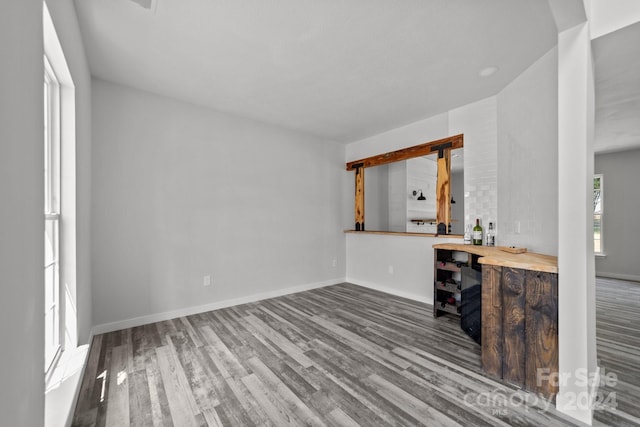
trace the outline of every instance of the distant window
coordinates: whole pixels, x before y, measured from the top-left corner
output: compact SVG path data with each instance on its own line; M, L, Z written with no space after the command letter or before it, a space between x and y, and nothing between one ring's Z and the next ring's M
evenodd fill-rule
M594 175L593 187L594 227L593 231L594 239L594 252L597 254L603 254L603 246L602 242L603 232L602 222L603 218L603 174Z

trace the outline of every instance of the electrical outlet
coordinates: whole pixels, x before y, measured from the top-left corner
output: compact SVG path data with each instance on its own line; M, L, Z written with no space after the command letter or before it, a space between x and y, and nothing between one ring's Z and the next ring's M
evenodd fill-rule
M394 274L394 267L393 265L389 265L388 268L388 273L392 275Z
M338 260L334 259L332 261L332 267L337 267L337 261Z
M516 234L520 234L521 232L521 225L520 221L515 221L514 226L514 233Z
M206 287L211 285L211 276L209 275L205 275L203 279L203 286L205 286Z

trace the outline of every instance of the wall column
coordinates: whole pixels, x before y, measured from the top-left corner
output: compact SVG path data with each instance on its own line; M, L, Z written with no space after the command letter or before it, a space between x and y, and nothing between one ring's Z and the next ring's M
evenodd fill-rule
M558 157L559 179L559 245L558 249L559 283L559 357L560 386L556 404L560 411L591 425L593 417L591 402L599 380L599 370L596 359L595 290L595 276L593 246L593 218L592 195L594 155L593 150L594 108L594 81L592 68L591 45L588 22L584 22L559 33L558 51L559 57L558 92L559 118L559 138Z

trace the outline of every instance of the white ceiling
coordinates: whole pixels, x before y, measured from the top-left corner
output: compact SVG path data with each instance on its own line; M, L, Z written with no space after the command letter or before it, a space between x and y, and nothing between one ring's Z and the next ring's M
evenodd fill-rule
M595 134L594 151L599 152L621 151L640 147L640 23L636 23L596 39L592 41L594 60L594 70L596 97Z
M269 123L345 142L349 142L404 125L495 94L557 43L556 28L547 1L517 0L348 0L75 0L92 74L96 77ZM496 65L499 71L489 78L479 77L479 70Z

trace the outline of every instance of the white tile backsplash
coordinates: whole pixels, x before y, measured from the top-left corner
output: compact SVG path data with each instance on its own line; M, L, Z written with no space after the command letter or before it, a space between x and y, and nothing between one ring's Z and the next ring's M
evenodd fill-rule
M497 147L497 101L494 96L480 101L451 111L449 117L450 134L464 133L464 171L465 193L465 224L475 224L476 218L480 218L481 224L486 231L489 222L493 222L497 230L498 223L497 206L498 202Z

